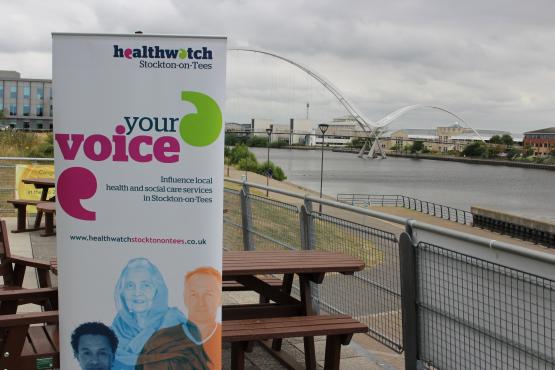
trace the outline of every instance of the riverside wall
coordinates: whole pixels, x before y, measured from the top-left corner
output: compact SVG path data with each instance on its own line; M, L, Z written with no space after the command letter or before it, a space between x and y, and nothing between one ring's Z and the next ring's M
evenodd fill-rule
M423 159L460 162L474 164L478 164L493 165L515 167L537 169L550 170L555 171L555 165L533 163L529 163L514 161L498 160L484 159L472 158L456 157L444 156L446 157L439 156L435 156L419 154L408 154L388 153L387 155L391 157L398 157L419 159Z

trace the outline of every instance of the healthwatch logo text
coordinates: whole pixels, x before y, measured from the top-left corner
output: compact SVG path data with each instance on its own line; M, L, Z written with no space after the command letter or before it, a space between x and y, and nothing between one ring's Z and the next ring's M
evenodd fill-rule
M124 48L117 45L113 45L113 57L118 58L133 59L138 58L147 59L145 58L154 59L170 59L193 60L213 60L212 50L205 47L198 49L189 48L173 49L162 48L159 46L146 46L144 45L139 48Z

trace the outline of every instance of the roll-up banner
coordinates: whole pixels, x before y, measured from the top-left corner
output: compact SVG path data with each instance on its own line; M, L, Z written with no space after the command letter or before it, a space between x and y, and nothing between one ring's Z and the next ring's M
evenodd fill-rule
M61 364L61 369L221 369L221 297L223 190L223 115L226 68L226 38L159 35L55 34L53 38L53 68L55 164L57 199L57 231Z

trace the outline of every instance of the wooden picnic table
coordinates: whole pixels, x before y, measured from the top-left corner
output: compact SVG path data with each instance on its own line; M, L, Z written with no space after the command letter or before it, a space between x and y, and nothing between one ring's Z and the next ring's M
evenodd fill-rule
M47 200L48 193L50 189L55 188L56 184L55 179L51 178L28 178L26 179L22 179L22 182L26 184L32 184L37 189L42 189L40 201L42 202L51 201L55 201L55 196ZM39 230L42 217L43 211L37 209L37 214L36 216L34 228Z
M326 273L340 273L349 275L362 270L365 266L363 261L341 253L334 252L303 250L304 251L225 251L223 259L223 280L233 280L258 293L263 297L274 302L242 305L227 305L222 308L223 320L236 320L292 316L310 316L316 313L313 303L311 283L322 284ZM316 361L313 337L304 337L305 360L307 369L316 369ZM281 287L272 286L264 281L261 275L283 274L283 282ZM291 295L293 278L296 273L299 277L300 301ZM277 340L272 345L273 350L277 351L281 350L281 341Z
M313 305L313 300L311 283L322 284L326 273L338 273L350 275L357 271L363 270L365 266L364 262L356 258L336 252L302 250L304 251L224 251L223 256L223 271L222 276L224 281L235 281L241 284L249 290L257 292L267 300L257 304L224 305L222 309L222 316L224 321L235 320L247 320L268 318L310 316L315 315L316 311ZM313 337L304 337L304 344L306 369L316 370L316 357ZM300 300L291 295L293 280L295 273L299 278ZM283 274L282 286L277 286L268 282L267 275ZM272 345L273 353L279 358L281 348L281 339L276 339ZM57 259L53 258L50 263L53 272L57 273ZM253 328L253 339L256 334Z

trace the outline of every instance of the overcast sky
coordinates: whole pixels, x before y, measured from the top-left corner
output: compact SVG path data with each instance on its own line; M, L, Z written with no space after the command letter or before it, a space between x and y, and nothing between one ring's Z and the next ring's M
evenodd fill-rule
M505 129L516 133L555 125L555 0L411 0L309 1L231 0L227 1L145 0L0 0L2 19L0 23L0 69L17 70L25 77L51 78L51 32L76 32L125 33L141 30L146 33L226 35L229 47L240 46L270 50L308 66L331 81L370 119L377 120L394 110L412 104L434 105L449 109L477 128ZM283 119L305 116L306 102L311 102L310 118L319 121L346 114L327 92L292 68L261 56L231 52L229 56L227 121L245 121L252 117ZM407 114L401 121L406 126L419 127L453 123L452 117L424 110Z

